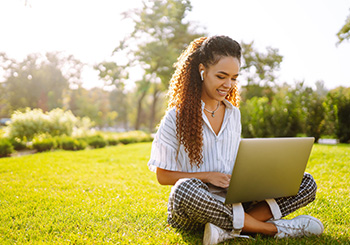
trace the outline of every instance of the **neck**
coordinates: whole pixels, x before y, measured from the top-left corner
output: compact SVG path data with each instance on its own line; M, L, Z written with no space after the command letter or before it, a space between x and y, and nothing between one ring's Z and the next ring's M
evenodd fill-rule
M218 105L220 105L221 102L219 101L214 100L209 102L210 101L204 101L203 99L204 105L205 103L205 108L209 110L213 110L217 109Z

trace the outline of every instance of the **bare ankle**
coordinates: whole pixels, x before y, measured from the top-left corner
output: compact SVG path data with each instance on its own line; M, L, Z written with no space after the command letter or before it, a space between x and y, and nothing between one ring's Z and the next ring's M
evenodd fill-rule
M272 223L266 223L266 233L263 234L274 236L278 231L276 226Z

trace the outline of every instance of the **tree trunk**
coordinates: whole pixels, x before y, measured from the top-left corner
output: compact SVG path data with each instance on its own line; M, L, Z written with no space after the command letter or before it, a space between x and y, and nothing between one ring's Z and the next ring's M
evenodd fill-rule
M157 104L161 91L155 86L153 94L153 98L151 110L150 121L149 127L149 131L152 132L154 131L154 125L156 114L156 110Z
M144 99L147 92L147 90L144 90L141 95L139 99L138 99L137 116L135 124L135 130L139 130L140 129L141 121L142 109L142 105L143 99Z
M122 91L121 93L121 102L120 106L122 107L121 113L122 119L123 117L122 121L124 130L127 131L129 130L128 119L128 105L127 103L125 94Z

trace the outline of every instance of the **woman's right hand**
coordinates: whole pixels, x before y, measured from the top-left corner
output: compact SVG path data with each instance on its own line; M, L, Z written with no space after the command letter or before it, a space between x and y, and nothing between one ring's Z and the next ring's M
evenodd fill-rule
M230 182L231 176L231 175L218 172L209 172L207 178L207 182L219 187L224 188L228 188Z

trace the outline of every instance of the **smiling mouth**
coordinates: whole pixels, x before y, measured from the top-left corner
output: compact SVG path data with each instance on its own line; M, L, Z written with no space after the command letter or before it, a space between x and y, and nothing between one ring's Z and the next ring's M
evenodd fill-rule
M218 90L216 91L220 94L218 95L225 96L226 96L229 91L225 90L216 89Z

